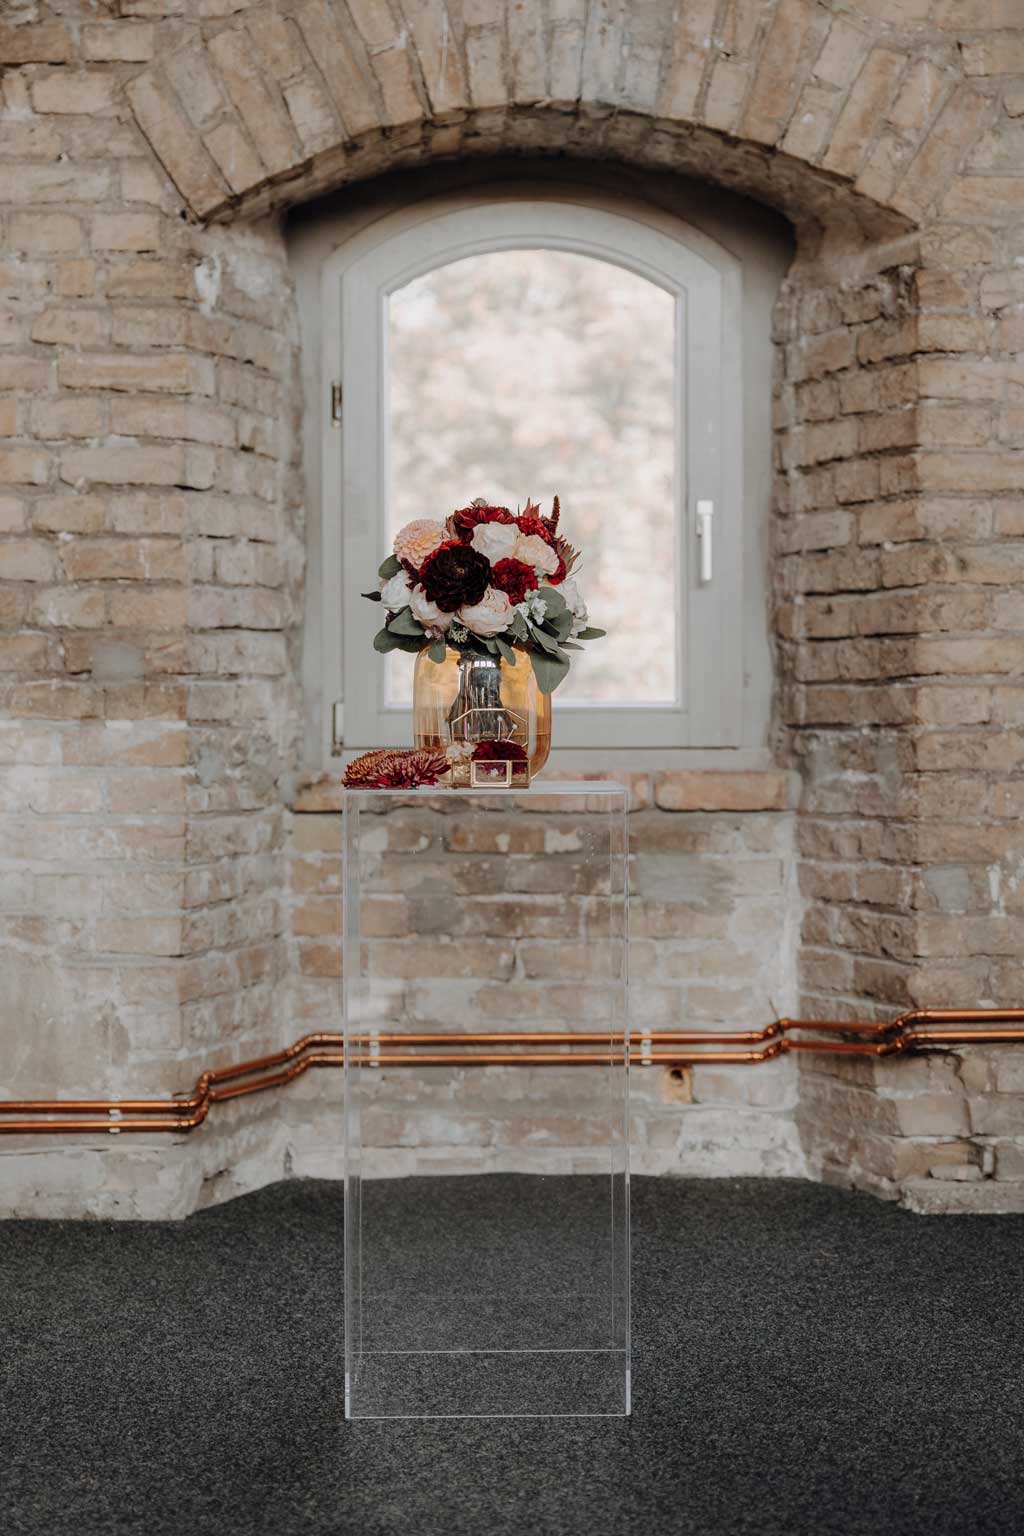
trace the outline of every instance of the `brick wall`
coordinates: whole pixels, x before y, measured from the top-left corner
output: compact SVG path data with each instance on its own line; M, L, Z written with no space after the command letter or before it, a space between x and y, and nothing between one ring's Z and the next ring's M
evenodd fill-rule
M394 1028L508 1030L593 1028L600 1013L600 949L588 940L602 871L582 853L580 821L564 814L459 810L454 802L443 815L432 808L381 818L371 830L363 924L377 986L391 985ZM630 969L634 1028L754 1028L794 1006L795 925L793 827L786 774L630 774ZM428 1152L431 1168L529 1171L544 1157L543 1124L555 1119L581 1169L608 1114L595 1073L514 1069L444 1073L391 1073L379 1096L388 1109L363 1124L364 1142L379 1148L377 1172L409 1173ZM805 1164L795 1127L796 1072L788 1058L759 1068L637 1069L632 1084L634 1166L641 1172L803 1173ZM304 1030L336 1029L341 958L341 823L337 782L320 777L298 790L290 837L295 991L292 1011ZM314 1141L302 1139L293 1154L302 1164Z
M312 885L289 938L285 847L328 819L296 800L302 559L297 331L277 215L290 204L385 170L442 156L556 152L699 175L778 207L792 219L801 244L777 314L777 762L798 767L804 785L794 833L805 912L799 952L801 1007L828 1015L885 1014L912 1003L1019 1002L1023 923L1018 839L1022 635L1020 573L1024 291L1024 70L1017 0L684 0L610 8L594 0L511 7L483 0L335 4L330 0L122 0L116 5L41 1L9 9L0 27L0 561L4 1088L23 1096L184 1089L200 1067L291 1039L317 1008L315 966L329 963L329 943L303 928L332 896ZM1024 1110L1016 1058L991 1052L801 1074L798 1123L808 1167L932 1208L1024 1205ZM303 1138L322 1089L306 1081L284 1108L239 1105L188 1143L0 1147L13 1204L43 1210L180 1211L281 1170ZM789 832L785 813L662 809L656 793L634 825L709 831L706 858L730 858L769 825L776 859ZM671 1109L667 1156L701 1160L700 1109ZM709 1137L707 1161L725 1168L730 1107ZM651 939L656 966L670 966L685 935Z

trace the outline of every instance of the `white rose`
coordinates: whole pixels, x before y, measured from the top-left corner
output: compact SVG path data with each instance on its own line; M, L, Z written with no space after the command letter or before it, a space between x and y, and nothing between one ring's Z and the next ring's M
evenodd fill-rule
M381 584L381 598L383 606L392 612L396 612L409 604L412 585L407 574L403 569Z
M408 600L412 615L426 630L445 631L452 622L453 615L440 610L437 605L428 598L422 585L417 584L412 589Z
M478 604L462 607L458 612L458 620L469 630L479 636L490 637L503 632L511 621L513 607L506 593L494 587L488 587L482 600Z
M587 606L574 577L569 576L561 583L557 589L562 595L573 615L573 623L570 637L575 637L584 629L588 627L589 617Z
M515 545L514 558L547 575L555 574L559 566L559 558L551 546L539 535L524 536L520 533Z
M504 524L495 522L477 524L474 528L471 540L471 546L486 557L492 565L503 559L513 558L520 536L519 528L514 524Z

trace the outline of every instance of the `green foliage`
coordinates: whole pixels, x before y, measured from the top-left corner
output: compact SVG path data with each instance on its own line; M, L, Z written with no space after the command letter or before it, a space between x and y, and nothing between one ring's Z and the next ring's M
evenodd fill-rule
M570 635L573 622L573 616L570 610L566 609L545 620L543 627L546 631L555 635L557 639L563 640Z
M425 632L421 624L413 616L410 609L407 605L392 616L387 627L392 634L408 636L417 636L422 640L425 636Z
M541 648L545 652L556 657L562 654L557 636L550 635L544 627L532 626L531 637Z
M374 649L383 655L395 650L417 655L426 646L431 660L438 664L443 663L449 646L463 656L498 656L508 667L516 666L515 644L526 648L540 691L551 694L567 675L570 664L568 652L584 649L576 641L601 638L606 632L590 626L570 639L574 618L558 588L542 586L537 593L544 605L544 619L538 623L515 611L506 631L501 636L483 637L470 634L462 643L443 638L428 640L422 625L414 618L408 605L389 617L385 626L374 636ZM383 582L403 569L396 557L391 554L381 565L379 574ZM361 595L372 601L381 601L381 593L373 591Z
M550 621L557 615L568 610L568 606L563 596L556 587L548 585L538 588L538 595L544 603L547 617Z
M396 633L387 628L382 628L374 638L374 649L381 654L386 654L397 649L411 654L418 654L423 648L423 633L418 637Z
M530 655L531 663L540 691L545 694L552 694L568 672L570 664L569 659L560 653L554 655L544 651L531 651Z

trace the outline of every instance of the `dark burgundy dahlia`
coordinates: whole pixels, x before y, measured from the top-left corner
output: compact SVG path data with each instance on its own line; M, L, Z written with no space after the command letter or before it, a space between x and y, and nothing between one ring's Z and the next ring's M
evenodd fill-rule
M450 613L461 607L474 605L481 601L490 582L491 574L490 563L484 555L470 546L455 540L450 540L437 547L425 560L420 571L420 580L428 599L436 604L442 611Z
M516 606L523 601L528 591L536 589L538 585L537 577L532 567L514 558L506 558L496 562L491 572L491 583L507 594L511 603Z

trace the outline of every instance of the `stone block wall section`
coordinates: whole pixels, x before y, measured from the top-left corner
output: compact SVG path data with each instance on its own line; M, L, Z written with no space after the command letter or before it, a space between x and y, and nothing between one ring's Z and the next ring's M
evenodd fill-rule
M1018 835L1024 605L1020 590L1024 411L1024 68L1019 0L648 0L621 6L602 0L262 0L119 0L118 5L37 0L0 20L0 580L4 1030L19 1095L184 1089L199 1065L252 1053L298 1032L282 1004L311 936L289 937L285 842L299 722L297 663L303 557L297 328L278 215L292 203L399 166L455 155L555 154L616 160L705 178L781 208L799 232L799 255L778 307L776 560L779 763L799 766L804 788L795 831L805 912L800 948L801 1008L829 1015L890 1012L914 1003L1019 1002L1024 914ZM802 1073L799 1122L808 1166L930 1209L1024 1207L1024 1106L1014 1060L960 1053L920 1068L820 1068ZM2 1148L4 1179L30 1204L37 1189L53 1209L183 1210L284 1165L287 1116L241 1105L184 1147Z

